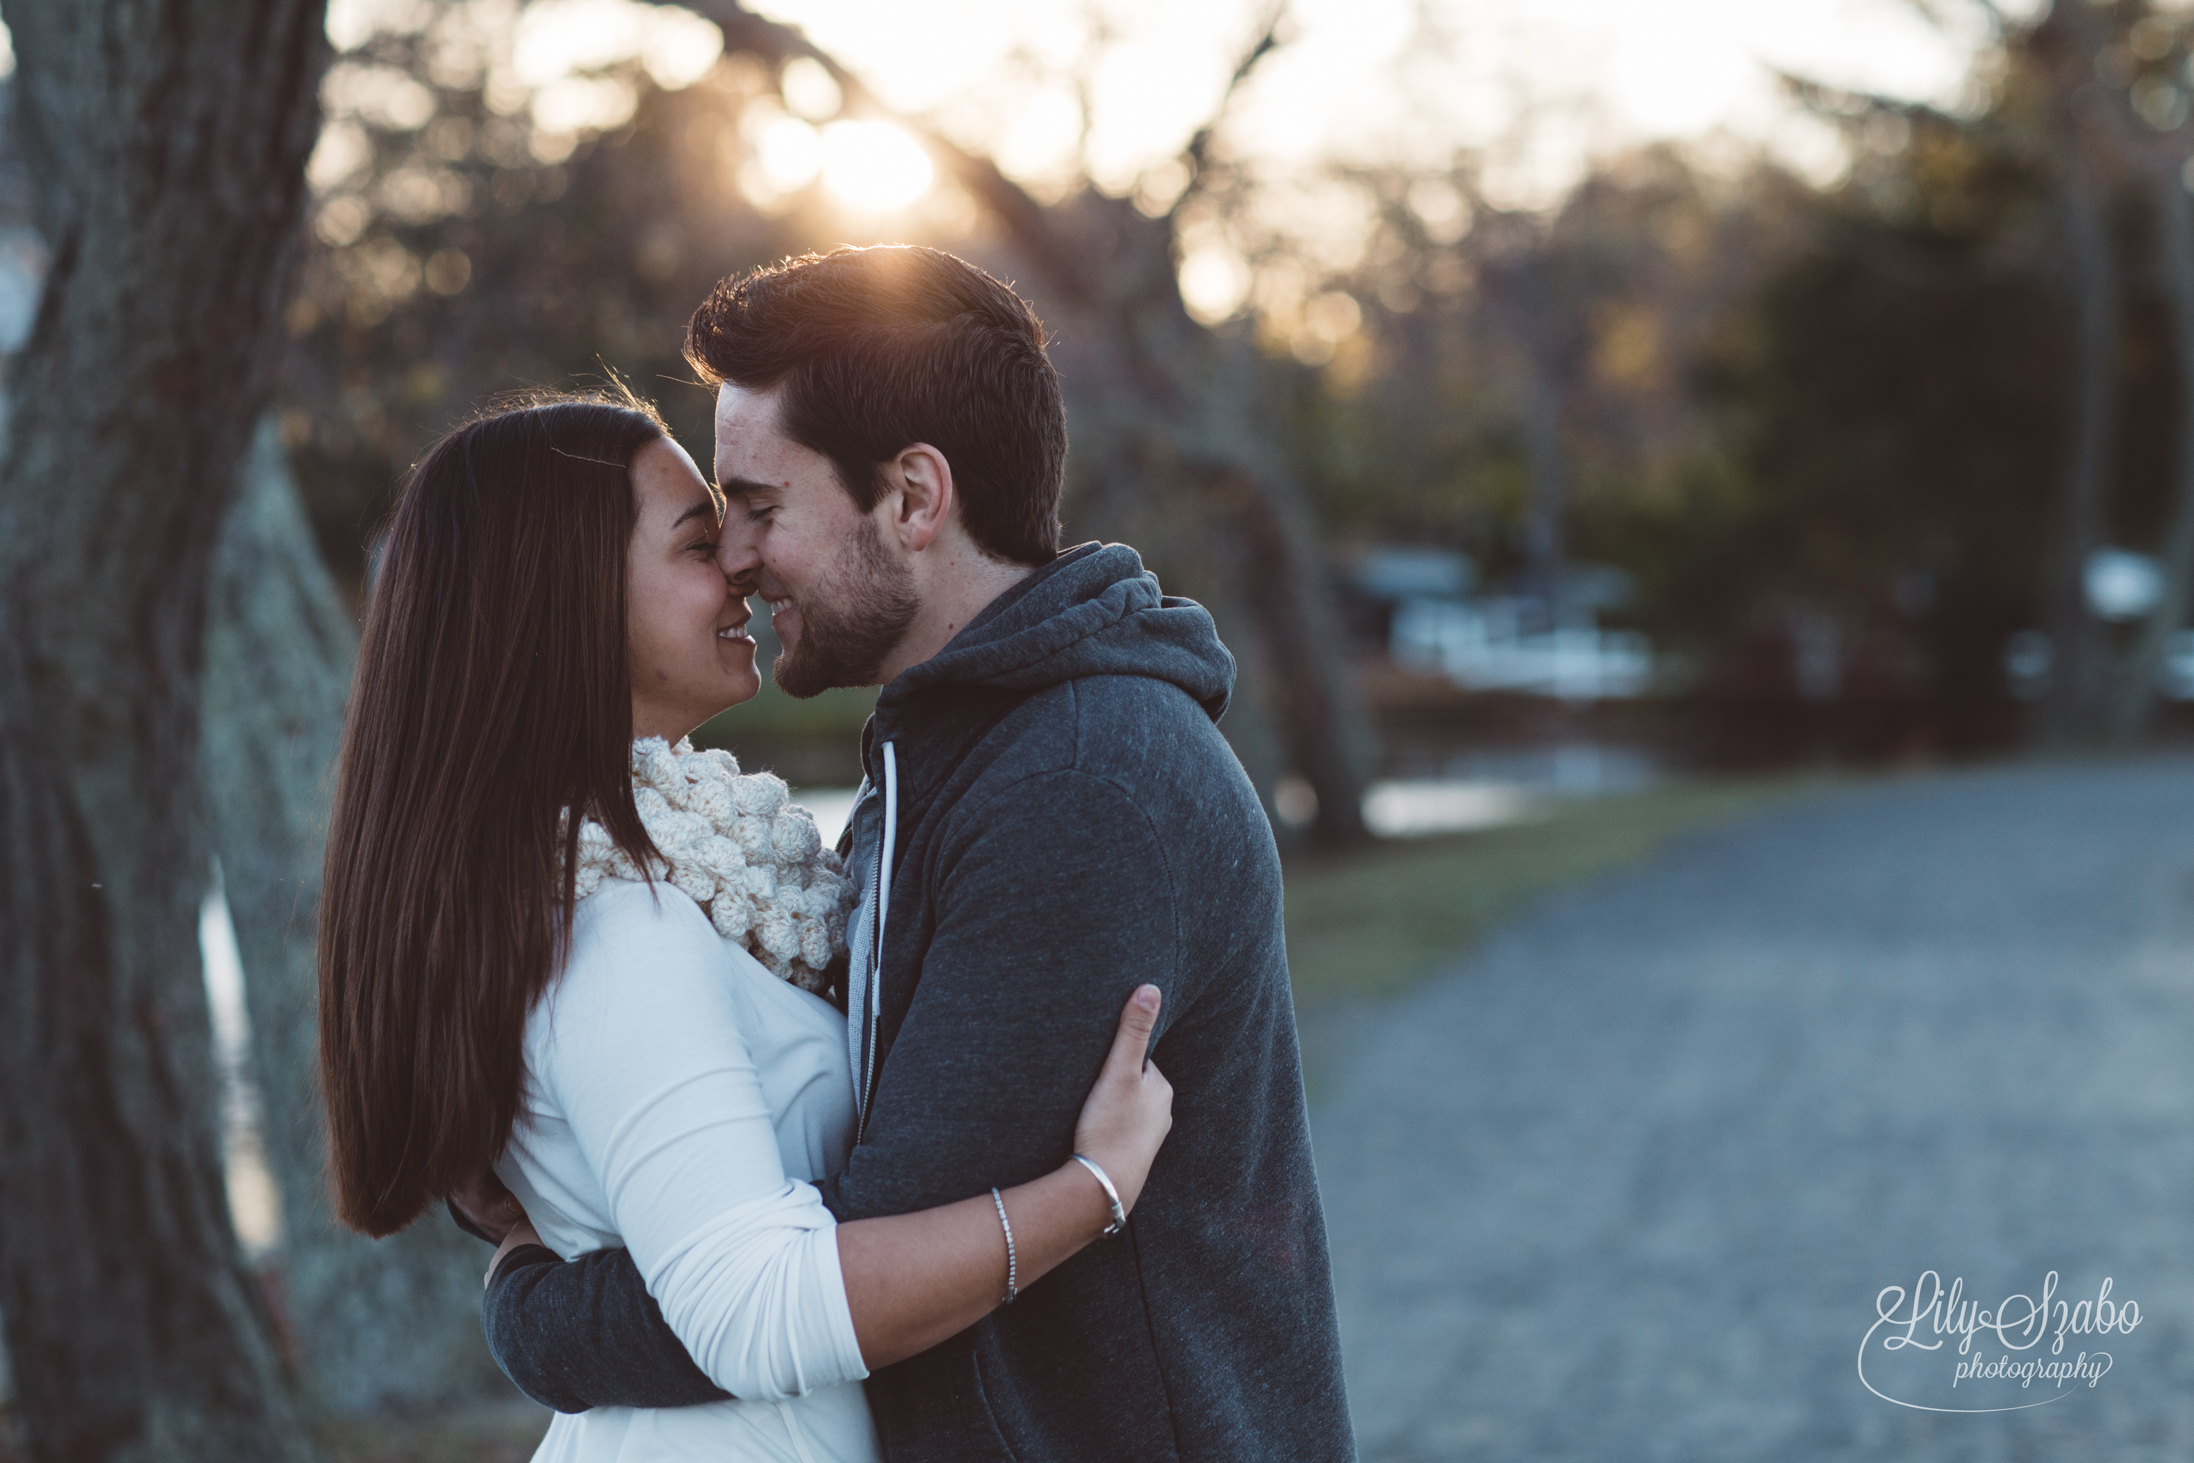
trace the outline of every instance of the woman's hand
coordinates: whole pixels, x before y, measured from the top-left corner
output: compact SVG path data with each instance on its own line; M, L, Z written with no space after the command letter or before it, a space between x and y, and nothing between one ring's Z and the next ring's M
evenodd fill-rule
M462 1187L446 1196L454 1219L470 1234L492 1245L499 1245L513 1226L527 1221L521 1204L492 1170L484 1170Z
M844 1222L837 1229L840 1264L851 1318L865 1363L871 1371L929 1349L957 1334L1001 1304L1009 1284L1024 1289L1096 1239L1111 1217L1109 1203L1086 1167L1071 1160L1037 1179L916 1213ZM1117 1190L1124 1209L1134 1206L1171 1123L1172 1088L1145 1059L1161 1005L1159 988L1145 984L1130 997L1101 1070L1074 1130L1076 1150L1101 1166ZM997 1211L1006 1209L1011 1239Z
M483 1288L490 1286L505 1257L518 1248L529 1245L540 1246L542 1241L529 1220L521 1213L517 1221L504 1236L490 1262L483 1277Z
M1077 1121L1075 1150L1096 1162L1112 1180L1125 1210L1133 1209L1155 1156L1171 1128L1172 1087L1146 1056L1160 1008L1162 994L1156 985L1145 984L1136 990L1123 1010L1112 1047Z

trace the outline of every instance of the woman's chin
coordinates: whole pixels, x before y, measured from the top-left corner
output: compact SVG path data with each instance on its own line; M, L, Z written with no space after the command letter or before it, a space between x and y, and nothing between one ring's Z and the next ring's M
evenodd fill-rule
M761 686L761 678L758 671L750 669L745 677L740 678L733 688L731 697L719 710L718 714L751 700L758 694Z

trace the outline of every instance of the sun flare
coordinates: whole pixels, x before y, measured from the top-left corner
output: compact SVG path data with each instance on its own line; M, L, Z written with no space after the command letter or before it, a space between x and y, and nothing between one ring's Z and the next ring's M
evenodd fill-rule
M825 188L844 205L861 212L882 213L907 206L927 191L935 175L931 159L921 145L895 126L871 121L842 120L829 123L821 131L822 150L821 173Z

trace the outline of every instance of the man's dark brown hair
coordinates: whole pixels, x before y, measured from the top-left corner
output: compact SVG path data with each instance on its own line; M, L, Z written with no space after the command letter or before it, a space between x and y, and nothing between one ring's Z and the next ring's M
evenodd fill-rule
M550 979L572 927L578 816L597 820L643 869L654 850L638 817L629 773L632 730L626 620L627 555L635 509L628 464L665 431L652 409L628 396L552 399L482 417L444 437L415 468L396 506L367 610L346 725L318 915L320 1073L338 1218L370 1236L388 1235L487 1168L505 1147L520 1101L526 1016Z
M846 491L865 513L883 496L880 466L918 441L936 448L950 464L963 524L978 549L1000 561L1039 567L1057 556L1066 444L1065 411L1058 378L1045 353L1043 328L1028 304L998 280L951 254L917 246L878 246L802 256L720 283L690 321L685 354L706 382L764 391L782 384L779 419L786 436L831 460Z

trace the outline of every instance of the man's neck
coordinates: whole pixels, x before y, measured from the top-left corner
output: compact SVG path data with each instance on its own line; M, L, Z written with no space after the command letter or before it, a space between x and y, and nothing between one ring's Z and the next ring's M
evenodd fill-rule
M935 656L995 599L1036 572L1033 567L993 560L968 548L958 552L945 572L937 573L923 599L923 605L897 647L880 668L880 681L887 684L903 671Z

